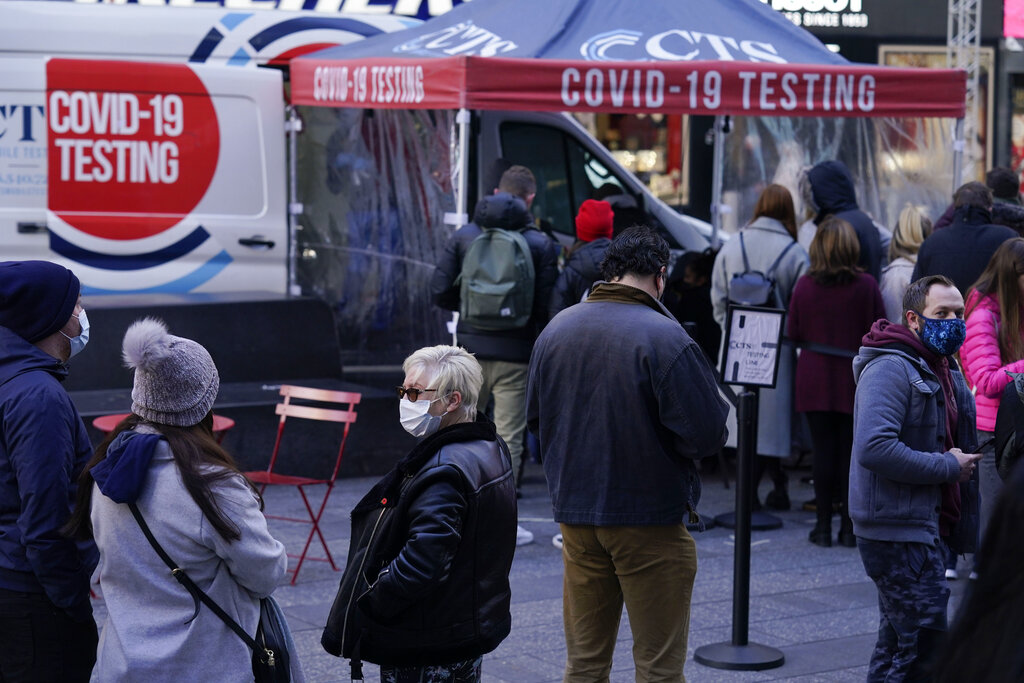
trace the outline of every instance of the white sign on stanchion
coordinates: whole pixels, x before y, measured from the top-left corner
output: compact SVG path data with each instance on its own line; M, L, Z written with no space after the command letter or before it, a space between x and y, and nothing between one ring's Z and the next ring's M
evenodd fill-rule
M777 378L785 310L733 305L729 307L721 372L722 380L724 384L774 388Z

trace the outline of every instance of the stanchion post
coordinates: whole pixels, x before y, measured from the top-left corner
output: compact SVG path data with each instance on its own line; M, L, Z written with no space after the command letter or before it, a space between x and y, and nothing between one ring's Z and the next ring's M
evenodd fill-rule
M753 459L756 453L758 408L758 388L746 386L739 396L737 422L738 420L736 511L734 537L733 625L731 642L711 644L696 649L694 661L713 668L754 671L774 668L782 665L785 660L783 653L775 648L749 642L750 561L751 557L751 505L753 489Z
M736 509L734 540L733 645L747 645L749 632L749 584L750 578L751 504L753 489L753 461L756 451L757 438L758 388L745 387L739 398L737 417L740 433L738 437Z

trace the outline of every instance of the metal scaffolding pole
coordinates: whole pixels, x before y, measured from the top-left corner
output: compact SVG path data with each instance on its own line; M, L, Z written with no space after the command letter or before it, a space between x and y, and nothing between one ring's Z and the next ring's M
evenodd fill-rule
M976 156L979 127L979 93L981 18L982 0L949 0L947 32L947 63L950 68L964 69L967 73L966 109L962 127L958 125L955 130L962 133L962 137L954 136L954 165L953 190L961 185L964 168L971 168L980 161ZM961 154L966 154L965 158L959 159Z

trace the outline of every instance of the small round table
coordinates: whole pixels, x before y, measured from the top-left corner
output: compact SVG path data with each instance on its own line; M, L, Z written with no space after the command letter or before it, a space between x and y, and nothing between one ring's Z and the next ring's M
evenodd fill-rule
M121 413L96 417L92 423L93 427L105 434L110 433L123 420L130 415L128 413ZM218 443L222 442L227 431L235 426L235 420L218 414L213 414L213 431Z

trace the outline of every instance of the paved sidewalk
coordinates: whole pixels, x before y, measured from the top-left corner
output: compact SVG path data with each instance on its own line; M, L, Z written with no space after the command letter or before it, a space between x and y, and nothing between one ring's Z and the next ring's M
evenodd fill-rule
M800 471L791 472L790 494L796 511L777 513L785 525L774 531L753 532L749 641L781 648L786 658L783 667L761 672L738 672L709 668L692 661L696 646L731 640L733 552L731 530L717 527L696 535L699 566L692 605L688 660L684 672L689 683L728 681L863 682L878 623L875 589L864 573L856 550L837 546L826 549L809 544L807 537L815 515L799 510L801 503L814 497L810 486L799 482ZM550 542L558 528L552 518L541 466L530 463L527 468L520 508L520 523L535 534L535 542L518 548L511 575L513 626L510 636L492 653L484 657L485 682L537 683L561 681L565 654L561 612L562 578L561 554ZM319 645L320 632L341 577L324 562L306 562L295 587L284 583L274 594L288 616L308 682L349 681L348 661L329 656ZM339 480L324 516L323 527L339 567L343 565L348 547L348 512L377 478ZM717 475L705 477L700 513L711 517L733 509L735 488L725 489ZM611 678L612 683L634 681L628 620L624 613ZM301 503L292 491L277 489L266 493L267 510L299 512ZM272 521L272 531L295 553L305 538L299 525ZM363 665L367 681L378 681L377 666ZM953 584L954 597L962 591L963 581ZM97 602L98 619L102 613L102 601Z

